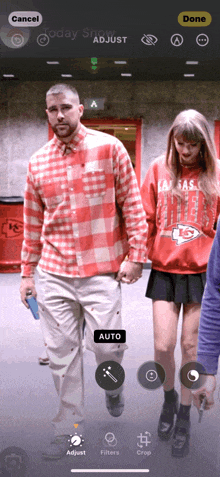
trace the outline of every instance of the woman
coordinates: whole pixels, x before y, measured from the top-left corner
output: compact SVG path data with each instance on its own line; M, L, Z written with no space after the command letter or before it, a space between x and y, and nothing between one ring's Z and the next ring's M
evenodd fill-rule
M154 344L156 361L164 367L166 374L164 385L164 401L158 425L158 434L161 439L168 440L174 430L172 449L172 455L179 457L187 455L189 448L189 442L191 391L182 385L180 407L178 403L178 395L174 387L175 364L174 359L174 351L176 346L178 318L183 303L183 316L181 342L182 364L196 360L197 338L202 295L204 289L206 268L215 232L217 218L220 211L220 200L218 196L218 181L220 177L220 169L208 124L204 116L195 110L185 110L176 117L168 135L167 154L158 158L151 165L146 175L142 188L142 197L148 224L148 251L152 266L146 294L153 302ZM177 414L176 422L174 427L175 414Z

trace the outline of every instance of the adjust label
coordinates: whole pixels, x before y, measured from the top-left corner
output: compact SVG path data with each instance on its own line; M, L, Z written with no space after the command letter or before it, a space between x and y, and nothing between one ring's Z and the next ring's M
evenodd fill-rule
M203 27L207 26L211 23L212 19L211 15L208 12L204 11L184 11L186 12L181 12L178 16L178 21L181 26L196 27Z
M124 330L95 330L94 333L94 342L97 343L125 343L126 341L126 331Z

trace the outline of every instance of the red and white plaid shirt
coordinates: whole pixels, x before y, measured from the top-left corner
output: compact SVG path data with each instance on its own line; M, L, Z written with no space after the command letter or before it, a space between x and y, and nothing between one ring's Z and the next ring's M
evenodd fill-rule
M39 262L40 268L50 273L71 277L75 276L86 277L101 274L117 272L121 263L128 253L129 261L142 262L147 262L146 244L147 238L147 230L146 219L135 174L128 154L122 143L116 138L104 133L88 129L81 125L79 132L68 145L59 140L56 136L37 152L32 157L29 163L24 202L24 239L22 249L22 276L33 276L35 268Z

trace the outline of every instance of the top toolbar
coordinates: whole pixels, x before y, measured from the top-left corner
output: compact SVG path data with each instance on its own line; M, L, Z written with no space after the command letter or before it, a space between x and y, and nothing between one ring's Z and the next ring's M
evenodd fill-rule
M194 57L201 58L220 57L220 32L218 25L219 12L195 11L186 11L176 12L162 18L148 14L143 21L139 11L139 16L135 15L132 22L125 15L120 22L118 16L107 18L97 13L95 20L93 15L89 21L87 15L77 14L67 17L68 9L61 12L59 19L56 11L56 17L47 11L42 11L42 4L40 9L23 11L19 9L0 13L0 30L1 54L3 58L18 57L70 57L102 56L111 57L159 57L163 56L172 57Z

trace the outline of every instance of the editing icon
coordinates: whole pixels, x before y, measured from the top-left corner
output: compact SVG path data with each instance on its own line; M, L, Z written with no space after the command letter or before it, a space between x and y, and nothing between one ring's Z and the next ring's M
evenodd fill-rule
M49 36L46 34L41 34L37 37L37 41L38 45L43 47L48 45L48 44L50 40Z
M98 385L102 388L106 390L114 390L118 388L123 384L125 376L124 370L122 366L118 363L114 361L108 361L101 363L98 367L95 374L95 378Z
M5 449L0 453L0 476L11 477L24 477L28 474L30 475L28 470L29 464L29 457L23 449L18 447L13 446Z
M144 34L142 38L141 37L141 41L144 45L149 46L155 46L156 42L157 44L158 38L151 34Z
M187 374L187 378L192 382L196 382L199 378L199 374L197 370L190 370Z
M184 364L180 371L180 380L181 382L186 388L195 390L203 386L206 380L206 372L204 367L201 363L194 361Z
M172 45L176 47L177 47L181 46L184 40L182 36L183 35L178 34L174 34L174 36L173 34L170 40Z
M11 37L11 41L14 46L18 48L19 48L23 45L24 41L24 37L20 34L17 33L15 34Z
M137 378L138 380L140 385L146 389L153 390L159 388L163 383L165 379L165 371L162 365L154 361L148 361L141 365L139 369L138 368Z
M141 432L139 436L137 436L138 441L137 444L138 447L143 448L144 446L147 447L152 441L150 440L151 436L150 432L146 431L145 430L144 434L142 433Z
M70 448L73 447L77 447L80 446L81 448L84 442L84 440L81 434L79 436L76 432L74 435L70 435L70 438L68 442L71 444L69 444Z
M209 42L209 37L205 34L201 33L203 34L199 34L196 38L196 42L199 46L203 47L207 45Z
M106 432L103 442L103 443L106 447L106 445L110 447L115 447L117 444L117 440L114 434L115 433L109 432L107 434Z
M8 48L16 49L21 48L27 43L30 35L29 29L27 28L13 28L9 25L3 25L0 29L0 38L3 42Z
M158 377L158 375L156 371L154 370L149 370L146 374L146 379L150 382L154 382Z

